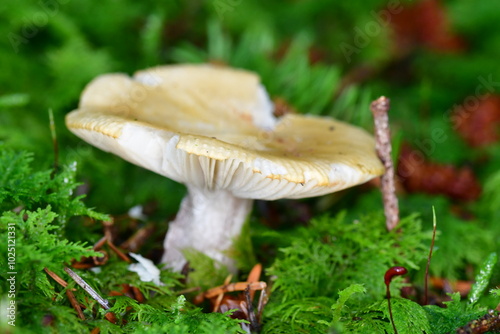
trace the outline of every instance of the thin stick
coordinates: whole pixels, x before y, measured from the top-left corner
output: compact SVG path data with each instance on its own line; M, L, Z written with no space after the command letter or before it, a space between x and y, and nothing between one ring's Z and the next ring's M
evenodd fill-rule
M77 301L72 291L68 290L66 290L66 293L69 300L74 309L77 311L78 316L81 320L85 320L85 317L79 303Z
M44 268L44 271L59 284L65 288L67 287L68 283L63 279L53 272L48 269L49 268Z
M383 96L371 103L370 108L374 118L375 127L376 149L377 153L385 168L385 172L381 179L381 188L384 204L384 209L386 220L386 226L389 231L395 228L399 221L399 211L398 200L395 193L394 168L391 156L392 147L391 146L391 139L388 118L388 112L390 108L390 100Z
M268 298L266 291L266 289L262 289L259 298L257 309L258 312L257 317L257 322L260 324L262 321L262 316L263 310L266 304L267 304Z
M114 223L113 220L109 220L111 221L103 221L104 229L104 238L106 238L106 241L109 247L124 261L130 263L132 262L131 259L115 246L113 242L113 237L112 228Z
M125 249L130 252L137 252L137 251L147 240L152 234L155 228L152 224L140 229L133 235L130 238L120 245L120 248Z
M214 297L222 293L237 291L244 291L248 285L250 289L257 290L261 290L266 288L267 286L266 282L260 281L258 282L254 282L250 283L246 282L238 282L220 286L210 289L204 293L205 298L209 299Z
M437 225L436 220L435 210L433 206L433 230L431 243L425 272L424 291L424 303L422 304L427 305L428 303L428 281L430 265L433 250L435 241Z
M250 329L253 331L258 331L259 325L257 321L254 309L252 302L252 299L250 295L250 285L249 283L247 287L244 291L245 299L246 299L247 309L248 314L250 323Z
M130 263L132 262L131 259L120 250L108 239L107 242L108 246L124 261L128 263Z
M66 292L68 298L70 302L73 307L77 312L78 316L81 320L85 320L85 317L79 303L77 301L71 289L67 289ZM59 284L65 288L67 288L68 284L66 281L53 272L47 268L44 268L44 271Z
M101 297L95 290L91 287L78 275L69 268L65 267L64 269L73 279L79 285L93 298L105 309L108 310L109 308L109 302Z
M96 251L100 250L102 247L107 241L107 237L105 236L104 235L101 239L94 244L93 249Z
M214 304L213 312L218 312L225 292L224 289L221 289L219 295L218 293L217 298ZM224 282L224 286L227 286L230 282L232 278L232 275L228 275L225 280Z
M112 229L114 224L114 221L112 217L111 220L102 222L104 230L104 235L107 240L108 244L110 242L113 242L113 233Z

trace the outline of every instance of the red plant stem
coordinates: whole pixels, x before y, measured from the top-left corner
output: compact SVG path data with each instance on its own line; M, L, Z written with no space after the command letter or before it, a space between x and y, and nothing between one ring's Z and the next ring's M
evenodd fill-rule
M386 292L388 303L388 307L390 319L393 329L395 334L398 334L398 332L394 322L392 310L391 303L391 298L389 285L386 285Z
M384 282L386 286L386 292L388 303L388 307L390 319L395 334L398 334L394 321L393 316L391 304L390 285L391 282L394 276L399 276L403 275L407 273L407 269L404 267L399 266L396 266L389 268L386 272L384 276Z
M395 228L399 221L399 211L398 200L395 193L394 165L391 156L392 148L388 117L388 111L390 108L390 100L383 96L371 103L370 108L374 118L376 146L376 151L386 170L384 174L381 178L381 188L384 204L384 210L386 218L386 226L389 231Z

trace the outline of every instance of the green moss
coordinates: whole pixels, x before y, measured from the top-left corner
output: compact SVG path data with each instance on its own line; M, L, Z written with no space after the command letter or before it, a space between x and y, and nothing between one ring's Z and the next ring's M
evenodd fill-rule
M409 267L408 283L398 278L392 286L395 316L400 333L427 332L447 334L499 304L498 291L488 295L486 291L498 285L500 272L490 254L499 252L500 146L498 142L481 149L469 147L456 132L447 116L454 106L475 93L485 78L493 81L488 93L498 93L498 2L448 1L442 4L452 28L465 42L465 49L458 53L437 53L420 45L402 58L396 58L389 25L348 58L340 45L352 44L388 1L228 1L106 1L89 0L84 2L27 0L5 2L0 14L0 65L0 239L3 246L9 235L9 223L16 228L17 303L19 307L16 333L86 332L99 326L101 333L184 332L240 332L238 322L220 314L206 314L177 295L186 288L179 275L166 270L161 271L163 287L142 281L112 254L100 273L81 269L78 274L110 301L120 320L116 325L105 320L103 310L65 274L63 267L74 259L94 253L89 245L102 236L100 221L127 212L131 206L149 204L157 208L148 223L158 222L160 236L175 213L185 192L184 186L139 168L81 142L64 127L64 115L77 107L81 90L95 76L112 71L130 72L164 63L217 61L258 72L273 98L282 97L299 112L331 116L372 129L368 103L379 95L391 97L391 126L394 137L394 158L401 144L408 143L423 149L430 160L471 168L484 188L480 200L470 204L435 195L405 194L399 197L403 219L400 231L385 232L379 190L356 190L301 202L301 216L270 211L266 213L255 211L233 254L244 276L257 259L265 265L263 279L272 285L272 295L264 313L263 333L380 333L392 331L384 295L383 275L386 269L397 264ZM438 234L430 272L439 278L475 280L472 305L454 293L446 307L422 306L399 297L399 290L406 283L421 291L430 238L432 205L437 208ZM190 277L191 284L208 288L222 284L227 275L205 258L196 254L190 256L195 270ZM78 301L87 307L84 321L79 321L63 289L42 271L46 266L68 281ZM1 248L0 308L4 311L10 286L6 283L7 248ZM110 291L120 291L123 283L138 287L147 300L142 305L125 296L109 297ZM52 109L59 146L59 168L53 171L54 153L47 110ZM272 226L277 219L294 227L264 228L262 221ZM0 332L11 330L1 310ZM400 1L402 8L413 6L413 1ZM442 131L441 141L432 138L436 130Z

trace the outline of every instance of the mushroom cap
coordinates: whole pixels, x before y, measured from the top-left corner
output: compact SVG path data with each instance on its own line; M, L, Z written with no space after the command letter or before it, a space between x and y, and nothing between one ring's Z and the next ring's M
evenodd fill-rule
M72 132L94 146L117 155L130 162L182 183L210 190L228 190L238 197L270 200L282 198L299 198L316 196L341 190L367 181L384 172L384 168L375 152L374 138L362 129L330 118L287 114L279 119L272 117L272 105L257 76L247 71L203 65L173 65L154 68L136 73L133 78L120 74L108 74L97 77L83 91L78 109L66 115L66 124Z

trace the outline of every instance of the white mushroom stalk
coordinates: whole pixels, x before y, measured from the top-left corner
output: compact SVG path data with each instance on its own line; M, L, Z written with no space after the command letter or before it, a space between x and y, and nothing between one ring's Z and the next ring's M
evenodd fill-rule
M272 115L273 106L255 74L246 71L202 65L179 65L159 67L140 72L132 78L122 74L111 74L98 77L88 85L82 95L79 108L67 115L66 124L73 133L95 146L118 155L130 162L187 185L188 192L174 221L170 223L165 242L163 261L178 272L186 262L183 252L193 248L202 252L234 271L235 263L228 255L234 239L238 237L251 208L252 199L273 200L283 198L299 198L317 196L341 190L367 181L383 173L384 169L375 152L375 143L372 137L362 129L328 118L294 115L286 115L277 121Z
M238 238L251 208L253 200L244 198L239 198L224 190L212 191L189 186L188 194L183 200L179 211L174 221L170 222L164 245L165 252L161 261L167 264L176 271L180 271L186 263L182 250L195 249L207 255L219 263L226 266L232 272L236 271L234 260L229 257L227 253L231 248L233 240Z

